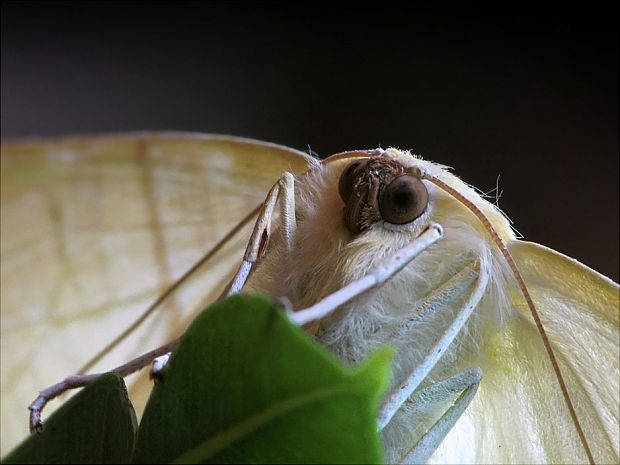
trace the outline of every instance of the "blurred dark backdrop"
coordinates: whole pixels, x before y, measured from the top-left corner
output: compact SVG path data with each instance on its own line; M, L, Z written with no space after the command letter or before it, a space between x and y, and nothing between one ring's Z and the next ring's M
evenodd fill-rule
M2 138L163 129L232 134L275 142L328 155L342 150L396 146L451 166L464 180L487 192L495 188L498 174L502 195L499 204L526 239L539 242L574 257L618 281L618 20L610 5L583 12L584 5L541 8L540 4L501 3L501 7L475 3L244 3L25 3L2 2L1 108Z

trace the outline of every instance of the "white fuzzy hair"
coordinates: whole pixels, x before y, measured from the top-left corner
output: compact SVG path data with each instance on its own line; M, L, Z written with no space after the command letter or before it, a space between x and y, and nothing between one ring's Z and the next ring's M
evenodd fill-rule
M431 345L470 294L471 288L461 297L445 302L445 307L433 317L416 317L416 304L439 288L462 269L483 260L487 264L490 280L482 300L466 326L428 378L428 383L444 379L472 366L479 366L480 335L492 325L500 331L504 319L511 317L501 313L510 299L507 289L514 287L511 271L479 219L457 199L427 181L423 181L429 193L429 203L424 214L405 227L399 227L380 221L355 237L345 226L342 215L343 203L338 194L338 183L341 173L354 159L345 159L325 163L296 178L295 192L297 231L295 240L296 248L290 253L286 252L281 238L275 229L265 259L257 266L245 290L265 292L275 297L286 296L296 310L305 308L354 280L363 276L382 259L412 241L431 223L439 223L444 229L444 238L426 250L381 288L367 293L320 322L315 337L322 345L345 361L358 363L370 350L388 343L398 349L393 364L392 387L402 381L422 359ZM421 159L407 152L389 149L384 153L407 167L419 167L450 185L483 211L502 239L511 241L515 237L508 221L498 209L442 166ZM437 418L438 412L446 409L444 404L423 412L403 408L384 431L384 451L386 462L396 462L413 443Z

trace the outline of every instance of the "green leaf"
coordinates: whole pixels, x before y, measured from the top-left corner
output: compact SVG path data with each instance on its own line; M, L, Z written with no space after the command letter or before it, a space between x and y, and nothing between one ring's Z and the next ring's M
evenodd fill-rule
M128 399L125 385L121 377L112 373L103 375L69 400L46 421L44 432L30 436L2 461L6 464L13 463L129 463L131 456L137 427L135 413Z
M162 381L155 387L144 414L139 430L134 459L135 463L194 462L281 462L381 462L380 440L376 430L376 416L380 398L387 384L391 350L381 350L360 367L353 369L342 364L289 322L285 315L266 298L235 296L207 309L191 325L170 362Z

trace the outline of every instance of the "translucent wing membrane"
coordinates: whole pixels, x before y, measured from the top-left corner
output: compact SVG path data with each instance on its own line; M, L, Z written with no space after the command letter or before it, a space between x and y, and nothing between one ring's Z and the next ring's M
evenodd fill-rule
M258 205L279 178L265 204L277 212L258 228L257 257L243 292L259 291L275 297L286 297L292 309L310 308L323 299L333 299L377 270L377 266L435 228L440 232L409 264L383 284L349 300L332 313L305 319L309 312L292 313L321 344L347 362L357 363L380 345L395 346L392 389L432 358L433 362L415 382L418 387L400 408L391 408L382 434L386 461L398 461L417 443L408 458L430 456L431 463L580 463L588 461L538 331L508 263L488 233L489 224L514 257L544 324L595 461L616 464L619 459L619 285L581 264L545 247L517 240L505 216L444 167L394 149L350 152L332 156L321 164L292 149L242 139L181 134L148 134L120 137L73 139L3 145L2 153L2 454L26 433L25 409L38 390L65 377L96 353ZM239 265L252 224L248 225L181 287L143 327L94 368L105 371L180 335L195 312L218 297ZM129 385L132 399L139 412L151 386L142 380ZM457 423L451 430L437 422L464 388L467 398L445 424ZM467 314L452 335L447 328L462 314ZM437 424L443 432L418 443ZM432 175L450 188L441 189L430 181ZM432 452L447 430L444 441Z
M28 433L23 414L34 393L74 372L132 321L168 286L196 262L241 219L262 202L267 191L283 171L301 172L307 169L311 160L303 153L272 144L235 138L166 133L7 143L2 145L1 300L2 456ZM252 224L232 240L132 336L93 369L99 371L110 369L181 334L194 314L218 296L239 263ZM129 385L132 399L139 412L151 388L147 380Z
M617 284L575 260L538 244L521 241L516 241L508 244L519 265L536 302L569 384L569 390L592 448L595 460L600 463L617 461L620 442L618 419L620 396L620 373L618 352L620 335L618 298L619 292ZM559 412L548 411L548 415L541 414L539 406L538 411L540 430L549 429L552 424L558 425L570 421ZM531 401L545 408L546 404L540 399L541 392L537 392ZM517 308L521 313L524 302L517 300Z
M548 359L544 354L538 333L522 295L515 289L509 306L504 309L505 323L501 332L494 333L491 326L480 343L483 348L477 362L484 372L481 388L468 409L433 457L434 463L586 463L587 459L561 396ZM618 358L619 335L618 330L618 285L576 261L535 243L514 241L507 244L517 262L539 311L568 387L569 392L596 463L617 463L619 447L618 422L619 409ZM467 442L468 436L477 440Z

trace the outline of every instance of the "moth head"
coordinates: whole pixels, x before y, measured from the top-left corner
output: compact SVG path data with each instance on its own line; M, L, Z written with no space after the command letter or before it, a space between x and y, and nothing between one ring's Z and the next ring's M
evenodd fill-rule
M447 167L424 160L409 153L390 148L385 150L347 152L335 155L327 159L328 163L334 161L342 165L338 185L338 194L342 203L342 219L348 231L356 237L375 226L383 230L407 232L417 235L432 222L439 223L449 228L453 224L458 230L466 223L483 235L483 227L467 206L452 193L447 192L429 181L429 177L434 177L453 187L461 196L478 207L498 231L500 237L506 240L514 239L514 234L506 218L498 208L486 200L476 191L450 172Z
M429 199L428 190L421 179L408 173L403 165L389 156L380 155L367 158L359 159L352 162L345 168L340 177L338 189L340 198L344 203L343 217L346 225L351 233L356 234L367 229L375 223L382 220L393 225L406 225L418 218L426 211Z

